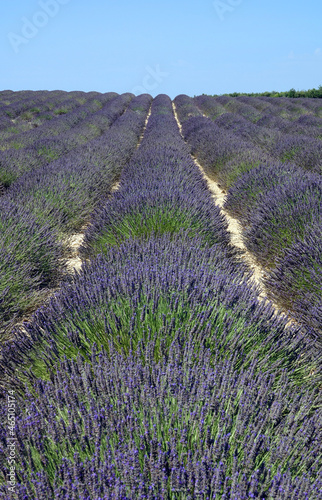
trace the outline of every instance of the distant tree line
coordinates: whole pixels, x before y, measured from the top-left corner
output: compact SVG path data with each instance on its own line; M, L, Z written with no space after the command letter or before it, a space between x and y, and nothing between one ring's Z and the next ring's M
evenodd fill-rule
M249 93L237 92L222 94L223 95L233 97L242 96L259 97L257 96L276 97L305 98L322 98L322 84L317 89L315 88L307 90L296 90L292 87L289 91L281 92L274 91L268 92L270 91L259 93ZM214 97L218 97L218 95L214 95Z

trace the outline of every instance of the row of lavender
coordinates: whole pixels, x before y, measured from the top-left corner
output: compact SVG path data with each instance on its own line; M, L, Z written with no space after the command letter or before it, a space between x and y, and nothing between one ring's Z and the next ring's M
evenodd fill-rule
M226 224L179 133L169 97L160 95L153 101L151 114L142 143L123 171L119 190L95 211L81 252L93 260L66 283L47 306L38 311L22 333L18 329L15 343L4 348L1 370L8 378L6 387L16 390L17 483L15 490L17 499L161 499L214 498L317 499L321 497L321 396L317 385L321 375L321 355L296 327L286 327L286 320L275 316L271 304L257 301L257 291L248 284L249 273L240 258L240 253L229 246ZM0 444L4 455L8 444L5 419L1 417ZM1 478L5 481L9 466L4 463ZM1 483L0 492L6 494L7 485Z
M239 138L253 143L276 160L281 162L292 161L301 167L318 173L322 173L322 106L314 99L308 99L309 103L304 103L299 113L299 106L289 104L289 99L276 100L279 104L266 103L264 98L243 98L247 103L230 98L219 101L223 98L214 99L206 96L199 96L192 101L193 108L198 106L198 110L215 121L218 126L236 134ZM295 114L298 119L290 119L291 111L287 112L288 108L298 110ZM308 104L312 106L313 109L308 109Z
M293 125L292 132L297 129L300 124L321 125L322 111L322 106L320 100L314 99L299 99L295 101L291 99L285 98L278 99L263 97L254 97L240 96L235 98L224 96L216 98L205 95L194 97L195 102L205 114L214 119L225 112L237 114L244 117L250 121L261 125L261 121L266 122L272 120L272 123L279 124L286 130Z
M32 115L35 119L49 115L53 117L60 114L64 114L70 111L76 107L83 104L87 101L96 97L100 97L102 94L98 92L86 92L76 91L72 92L58 91L36 91L24 92L13 92L11 99L6 96L4 92L0 92L0 117L6 117L19 125L20 121L27 120L29 115Z
M35 130L30 130L20 134L12 140L5 140L2 148L6 147L8 149L14 147L18 149L25 147L31 144L36 140L44 138L50 138L51 135L59 135L63 132L68 130L82 121L90 114L99 110L114 97L117 97L116 93L111 92L90 97L84 102L74 98L69 100L69 106L65 113L62 113L43 123L40 127Z
M322 327L322 179L320 174L304 170L294 162L277 162L276 157L264 149L259 134L251 139L247 129L236 125L241 117L230 114L230 128L226 118L226 126L218 119L214 121L200 115L200 110L193 99L179 95L175 100L179 117L183 122L183 134L209 177L216 180L228 193L224 206L228 213L240 221L245 245L253 254L266 271L265 285L269 296L287 310L293 311L297 318L314 329L314 333L321 337ZM315 162L310 160L316 151L307 155L307 165L303 162L302 166L314 168ZM267 138L266 131L261 130L262 137ZM257 125L250 125L253 129Z
M107 197L120 174L123 167L135 150L144 127L151 100L147 94L133 99L131 94L124 94L113 98L102 110L92 116L93 123L101 123L101 135L81 146L75 148L61 158L41 166L35 165L31 171L24 174L11 185L0 199L0 224L1 228L0 243L1 252L0 275L0 319L2 336L8 332L12 323L25 314L35 309L48 293L48 289L54 287L64 271L64 262L69 256L68 250L69 244L68 236L80 230L99 201Z
M0 129L2 140L16 137L18 135L23 132L40 126L47 121L52 119L60 115L66 114L90 100L102 95L95 92L86 93L82 92L44 91L34 92L15 92L13 98L7 101L4 94L0 92Z
M70 112L45 123L41 127L33 129L23 133L11 140L2 142L2 151L0 155L0 181L6 188L23 173L50 162L66 154L70 151L98 136L109 126L108 115L111 105L115 101L116 93L102 94L99 98L91 99L86 103L71 110ZM125 94L129 100L132 96L129 94ZM124 111L126 103L120 113Z

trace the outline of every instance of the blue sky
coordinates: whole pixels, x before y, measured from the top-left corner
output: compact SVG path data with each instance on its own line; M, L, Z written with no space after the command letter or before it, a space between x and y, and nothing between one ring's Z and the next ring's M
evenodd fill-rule
M117 0L10 0L1 4L0 34L1 38L0 51L1 63L0 90L64 90L132 92L136 94L147 92L154 96L164 92L172 98L181 93L190 95L227 93L235 91L246 92L258 92L270 90L308 89L322 84L322 0L301 1L219 0L179 0Z

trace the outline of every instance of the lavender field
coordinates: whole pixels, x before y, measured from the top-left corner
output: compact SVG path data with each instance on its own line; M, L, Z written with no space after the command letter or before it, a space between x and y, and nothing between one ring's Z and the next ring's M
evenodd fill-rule
M173 101L166 95L69 92L1 91L0 100L0 498L22 500L243 499L322 500L322 100L317 98L177 96Z

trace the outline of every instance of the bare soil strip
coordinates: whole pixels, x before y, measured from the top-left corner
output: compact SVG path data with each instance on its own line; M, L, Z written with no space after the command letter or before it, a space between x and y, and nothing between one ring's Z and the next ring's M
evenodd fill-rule
M88 222L82 228L80 232L72 235L67 238L68 246L68 250L71 254L70 258L63 260L66 264L67 274L70 274L80 270L82 265L82 260L79 254L79 250L84 240L85 232L88 227ZM111 191L109 196L112 196L114 192L118 190L120 184L119 180L112 186Z
M147 115L144 127L141 135L140 136L137 146L137 150L138 149L143 139L145 133L149 118L150 118L152 110L152 103L151 103L148 114Z
M205 173L203 168L195 157L191 155L196 165L197 165L206 181L209 189L212 193L215 204L219 207L227 222L230 235L230 240L232 245L243 251L242 258L248 265L252 272L252 279L259 290L259 294L258 297L259 301L265 300L269 300L266 294L265 287L263 283L263 279L265 276L265 271L261 266L257 264L253 255L246 248L243 241L241 227L238 220L230 216L223 208L225 200L226 194L215 181L211 180ZM289 320L287 324L295 324L296 322L290 315L289 311L284 311L275 303L270 300L276 314L287 315ZM182 133L182 127L177 114L174 102L172 103L174 115L182 137L185 140Z

